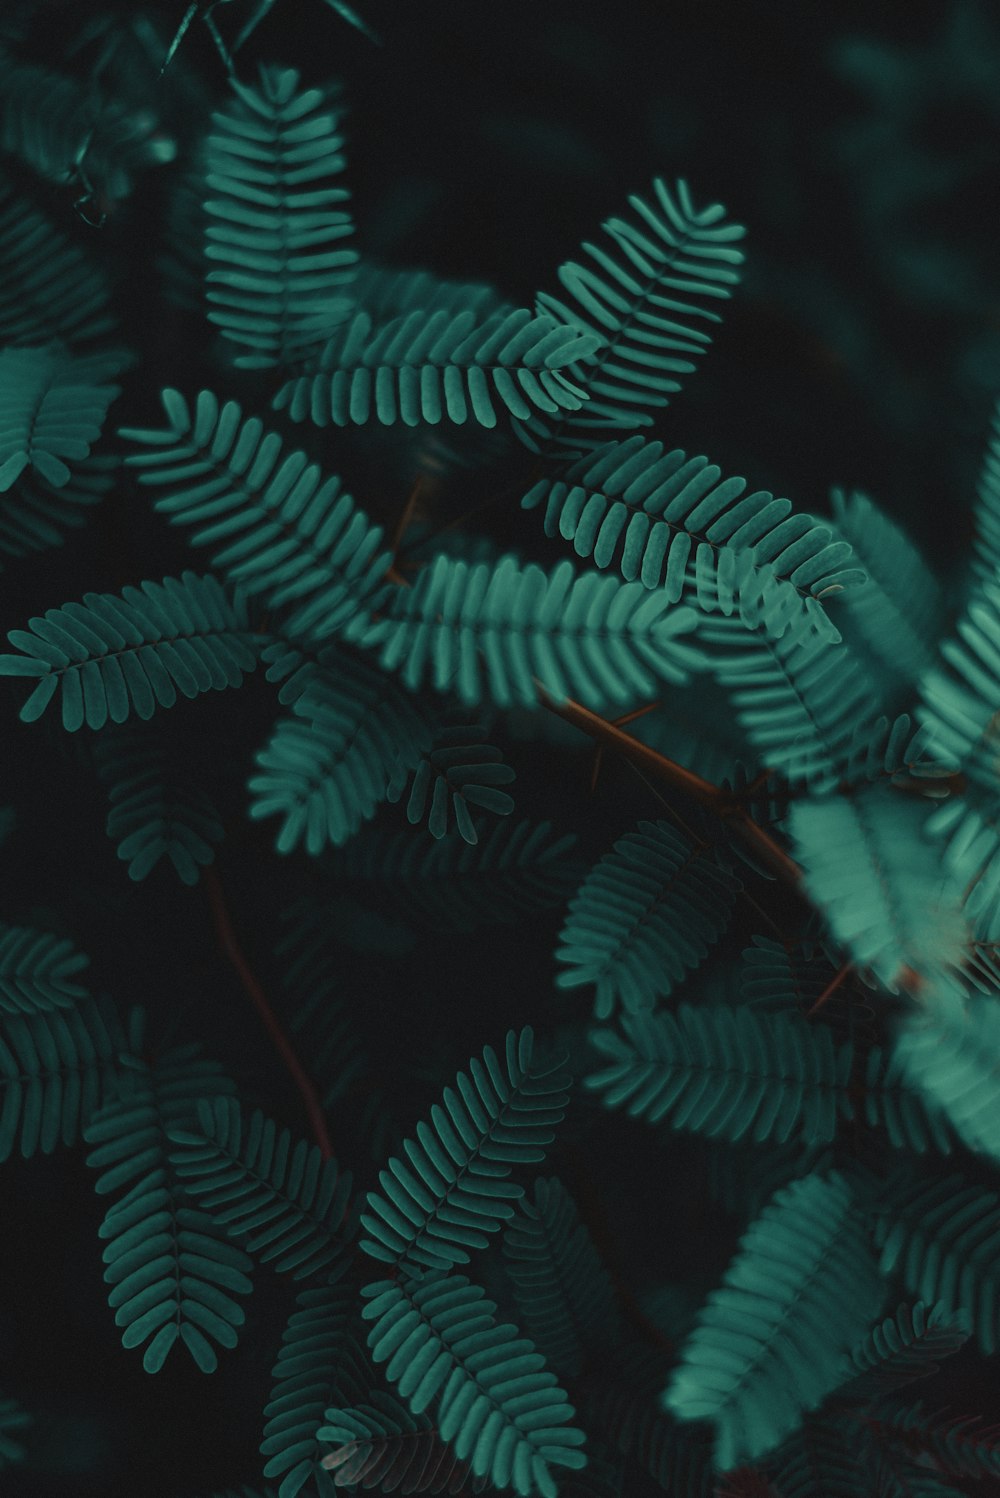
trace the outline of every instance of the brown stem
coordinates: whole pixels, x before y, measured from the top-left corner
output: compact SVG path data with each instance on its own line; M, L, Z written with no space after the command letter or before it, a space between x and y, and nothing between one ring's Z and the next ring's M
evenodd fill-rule
M811 1007L807 1012L807 1017L811 1017L817 1013L845 980L853 969L853 961L848 960L844 962Z
M204 882L213 916L220 948L233 965L249 998L260 1016L302 1099L316 1141L324 1160L334 1155L319 1098L292 1045L269 1003L239 944L228 910L220 878L214 865L209 865L204 871Z
M802 870L766 830L756 824L742 805L726 791L666 757L611 722L571 699L556 703L547 693L541 683L536 681L542 705L603 744L615 749L633 763L642 767L653 777L683 792L724 820L729 821L743 839L777 876L801 894Z

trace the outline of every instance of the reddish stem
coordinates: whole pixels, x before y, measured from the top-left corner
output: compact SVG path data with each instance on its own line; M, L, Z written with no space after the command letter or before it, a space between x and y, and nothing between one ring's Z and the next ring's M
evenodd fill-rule
M807 1017L811 1017L817 1013L845 980L854 967L853 961L848 960L844 962L811 1007L807 1012Z
M249 998L260 1016L302 1099L316 1141L324 1160L332 1158L333 1150L319 1098L292 1045L269 1003L239 944L229 913L219 875L214 866L210 865L204 870L204 882L213 916L220 948L233 965Z
M801 893L802 870L777 842L751 818L745 809L731 794L668 758L608 720L571 699L557 702L550 697L540 682L535 682L542 705L602 743L611 747L655 778L680 790L721 818L732 823L740 835L784 882Z

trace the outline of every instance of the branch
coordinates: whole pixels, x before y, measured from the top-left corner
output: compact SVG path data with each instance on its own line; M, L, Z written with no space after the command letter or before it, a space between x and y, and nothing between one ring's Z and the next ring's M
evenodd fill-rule
M204 870L204 882L214 920L219 945L234 967L250 1000L260 1016L302 1099L314 1135L324 1161L334 1155L320 1101L313 1085L267 999L240 946L231 921L219 875L213 864Z
M801 894L802 870L766 830L757 825L737 799L726 791L673 761L624 731L615 724L568 698L559 704L551 698L540 683L536 681L542 705L601 743L613 748L653 777L681 791L722 819L729 822L760 859L785 883Z

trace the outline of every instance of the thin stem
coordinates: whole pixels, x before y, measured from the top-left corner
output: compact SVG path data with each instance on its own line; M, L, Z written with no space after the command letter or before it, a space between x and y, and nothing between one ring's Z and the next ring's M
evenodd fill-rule
M319 1097L242 950L232 924L219 875L213 864L204 870L204 882L213 916L220 948L235 968L244 989L261 1018L301 1097L317 1144L324 1159L331 1159L333 1151Z
M557 704L548 694L541 683L536 681L541 704L601 743L615 749L634 764L642 766L651 776L683 792L721 818L731 823L742 838L785 884L801 893L802 871L792 858L765 830L756 824L745 809L731 794L668 758L621 729L617 725L569 698Z
M844 962L811 1007L807 1012L807 1017L811 1017L819 1011L833 994L842 984L853 969L853 961L848 960Z

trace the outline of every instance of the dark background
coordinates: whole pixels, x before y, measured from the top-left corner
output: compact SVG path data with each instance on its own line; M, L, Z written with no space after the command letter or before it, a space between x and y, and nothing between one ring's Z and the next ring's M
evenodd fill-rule
M994 5L843 0L827 5L711 0L356 0L384 40L377 48L316 0L281 0L239 59L247 77L257 56L300 66L310 83L342 76L350 103L350 169L362 250L387 260L495 283L512 300L529 305L536 288L556 289L555 268L656 175L687 178L697 203L718 199L748 227L746 274L708 358L658 424L658 433L820 513L832 484L865 489L908 525L947 579L969 551L971 494L1000 374L997 184L1000 151L1000 13ZM290 1296L260 1274L241 1348L205 1380L179 1354L153 1379L121 1345L104 1297L97 1230L102 1209L77 1153L6 1167L0 1309L0 1382L37 1416L29 1468L4 1478L4 1495L175 1498L259 1481L260 1412ZM66 744L57 727L18 725L19 684L4 683L0 697L5 766L1 799L19 809L17 828L0 855L0 893L9 919L44 921L77 936L91 955L93 988L148 1006L162 1032L194 1036L240 1077L241 1092L299 1128L303 1123L234 977L217 952L204 893L174 888L165 876L131 887L102 831L106 807L83 744ZM408 1130L466 1058L513 1023L559 1021L580 1010L551 995L556 917L447 940L420 932L404 960L344 956L344 984L363 1014L392 1126ZM587 1200L604 1249L639 1292L677 1281L697 1300L732 1251L734 1223L706 1202L699 1151L675 1141L667 1181L646 1137L617 1123L583 1124L551 1162ZM282 861L271 850L271 830L245 820L245 774L275 708L261 680L241 693L177 707L169 729L210 771L230 829L219 866L246 949L268 986L276 986L282 912L323 883L302 853ZM154 268L165 193L181 163L138 191L101 232L77 224L64 200L45 198L76 234L108 236L127 333L144 356L115 412L123 422L152 418L161 382L193 387L202 367L164 303ZM64 549L12 565L2 580L2 629L76 596L191 566L190 553L127 487ZM518 809L580 833L580 855L595 858L631 820L657 811L647 789L612 767L590 797L588 757L514 742ZM125 16L127 8L75 3L13 4L3 22L28 55L84 70L88 52L64 55L89 18ZM200 133L203 103L222 100L225 76L204 29L195 24L181 47L172 108L185 145ZM997 1398L960 1359L943 1396L996 1416ZM362 504L389 517L405 498L405 486L370 495L357 483L369 459L345 448L344 467ZM334 1121L366 1183L374 1176L361 1127L346 1113ZM184 7L133 2L168 36ZM524 534L515 509L489 520L502 540Z

